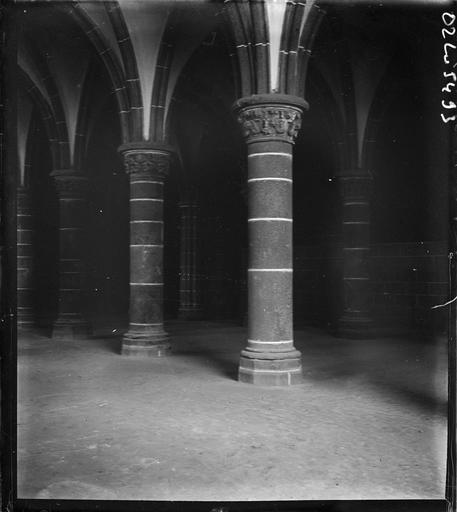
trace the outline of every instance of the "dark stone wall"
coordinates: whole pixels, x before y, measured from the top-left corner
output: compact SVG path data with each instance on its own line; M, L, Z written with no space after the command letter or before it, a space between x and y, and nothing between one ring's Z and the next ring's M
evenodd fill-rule
M86 263L87 274L85 286L88 307L86 313L90 322L96 325L114 317L117 325L125 325L127 321L129 290L129 184L118 149L121 139L116 104L113 96L103 96L103 81L100 92L94 91L91 130L86 158L86 171L89 178L88 193L88 213ZM97 99L99 103L96 108Z
M421 330L425 333L432 329L444 332L447 327L447 309L431 309L432 305L443 304L448 298L448 257L447 242L425 242L386 244L375 245L372 249L372 258L371 262L373 279L374 309L378 325L381 330L387 330L391 328L396 330L409 329Z
M432 305L441 304L446 301L448 296L447 255L447 244L443 242L423 242L375 244L371 246L370 273L373 296L372 301L372 309L376 331L379 335L396 334L412 331L419 331L426 334L433 330L437 332L444 332L446 328L447 316L445 309L431 309ZM332 329L340 308L340 283L342 268L341 248L337 239L329 239L320 245L295 247L295 265L294 286L295 320L296 326L311 325Z
M33 215L34 243L32 250L34 257L34 279L32 283L34 290L35 315L38 326L49 328L55 319L57 312L58 263L58 201L52 178L49 176L52 169L52 162L44 127L38 120L33 138L33 150L29 177L31 202Z

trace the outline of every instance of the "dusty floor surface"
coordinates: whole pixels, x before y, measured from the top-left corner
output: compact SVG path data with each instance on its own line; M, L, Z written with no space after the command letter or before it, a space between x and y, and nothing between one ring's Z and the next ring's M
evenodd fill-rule
M175 353L166 359L121 358L118 338L104 338L59 343L37 334L22 335L18 343L18 498L165 500L221 500L404 499L442 499L444 495L446 437L446 342L443 337L432 342L401 339L354 341L336 339L314 328L296 332L296 344L303 354L305 383L289 388L264 388L236 382L238 354L244 343L245 330L241 327L195 322L170 325Z

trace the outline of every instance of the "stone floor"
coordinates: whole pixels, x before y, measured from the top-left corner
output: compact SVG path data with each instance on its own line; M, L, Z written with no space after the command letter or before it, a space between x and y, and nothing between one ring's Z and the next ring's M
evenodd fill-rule
M36 333L21 336L18 345L18 498L143 500L222 500L442 499L444 495L446 437L446 339L428 341L388 338L360 341L337 339L311 328L296 333L296 346L303 352L305 383L288 388L257 387L236 382L237 357L244 342L245 330L238 326L199 322L172 324L174 355L159 360L120 357L118 339L99 332L102 337L81 341L56 342Z

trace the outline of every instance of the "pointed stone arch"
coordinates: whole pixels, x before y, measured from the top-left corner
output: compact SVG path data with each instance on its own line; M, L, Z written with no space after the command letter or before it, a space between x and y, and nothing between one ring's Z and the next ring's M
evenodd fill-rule
M123 141L124 142L131 140L130 104L129 96L124 81L124 72L121 64L117 56L100 28L92 18L87 13L79 2L75 2L72 7L66 7L67 11L75 19L94 47L96 52L103 63L107 71L111 81L112 90L115 95L119 111L119 116Z
M26 71L19 66L19 81L19 87L23 87L32 100L43 122L50 147L53 164L56 168L62 166L63 162L61 158L61 154L59 140L59 135L56 120L52 109L46 99L42 94L40 90Z

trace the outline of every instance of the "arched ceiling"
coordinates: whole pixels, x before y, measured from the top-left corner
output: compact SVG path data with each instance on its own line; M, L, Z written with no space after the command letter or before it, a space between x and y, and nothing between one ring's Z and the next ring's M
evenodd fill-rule
M68 147L70 165L74 164L78 122L83 102L82 96L85 81L91 61L109 52L115 61L120 82L112 83L112 89L117 91L119 87L127 91L127 102L120 107L120 114L127 115L129 119L123 141L156 140L166 138L167 117L175 85L182 69L191 55L218 22L214 12L221 8L206 0L194 0L190 2L119 0L119 2L81 2L76 5L83 12L89 27L83 25L76 14L77 10L65 2L30 6L23 10L18 60L21 67L37 88L55 116L55 122L62 127ZM96 32L105 44L102 48L93 45L89 32Z
M163 109L163 130L164 130L171 100L178 76L190 56L211 30L216 22L214 15L215 5L206 0L194 0L190 2L170 2L158 0L153 2L133 0L120 0L112 4L118 7L115 18L109 15L108 9L115 10L104 3L80 2L79 6L91 19L96 29L100 30L123 70L136 69L136 76L125 75L126 82L138 80L141 103L132 107L141 110L142 138L148 140L154 137L151 116L156 114L156 109ZM170 57L163 57L169 64L164 67L160 55L168 52ZM155 94L155 87L161 87L164 92ZM159 97L164 97L163 103L156 103ZM166 66L166 73L162 72Z
M151 104L154 81L157 67L157 62L164 32L170 15L170 5L162 2L142 2L127 0L120 0L119 4L133 47L133 55L130 57L135 59L140 85L142 103L143 125L143 136L146 141L149 137ZM123 67L127 63L123 62Z
M54 114L56 123L64 124L64 132L67 140L60 142L68 144L70 166L74 160L76 132L82 97L83 86L90 61L94 54L89 42L75 24L70 22L60 11L46 6L32 5L22 11L22 31L18 53L18 61L20 66L40 92Z
M21 89L18 90L18 97L17 136L18 157L19 169L19 184L24 186L25 178L25 165L27 144L31 123L33 111L33 105L28 95Z
M227 20L232 32L234 51L236 55L240 78L240 95L245 96L256 94L275 93L288 94L302 97L304 92L303 88L308 60L312 50L313 39L320 22L322 11L315 0L294 1L288 0L261 0L253 2L246 0L225 0Z
M279 85L278 82L280 49L281 37L284 20L286 9L286 2L279 0L266 0L267 19L267 23L269 38L269 56L270 82L272 90L277 90Z
M218 8L213 4L203 1L193 3L189 2L179 13L179 16L173 24L174 30L177 35L175 42L175 53L172 68L169 77L169 82L167 92L166 107L168 115L171 100L179 77L186 64L202 42L216 27L219 22L215 14ZM200 23L195 23L196 18L200 20Z
M18 64L21 69L26 72L29 77L33 83L38 89L45 100L51 105L51 101L47 90L40 76L40 73L36 66L36 64L30 54L25 44L23 39L19 40L18 57Z
M313 63L324 78L332 95L332 101L336 105L343 123L342 129L345 133L345 142L348 158L345 165L350 168L362 167L363 150L370 113L380 84L397 49L398 41L401 36L401 23L386 30L386 23L380 23L377 17L378 11L365 4L358 6L353 3L342 8L342 4L328 8L327 16L322 25L322 32L318 35Z
M223 3L208 0L174 1L120 0L116 2L82 1L76 4L89 22L83 30L67 2L31 5L23 10L18 61L51 109L58 124L66 125L60 135L67 133L70 160L74 162L75 140L83 98L83 87L91 60L100 65L100 59L109 52L116 66L119 80L116 84L111 75L113 92L123 89L126 100L120 111L120 116L128 116L123 141L158 140L167 135L167 123L176 85L188 61L212 31L220 29ZM391 60L400 36L407 23L405 16L388 20L377 16L383 9L370 9L363 5L330 2L322 25L322 7L314 0L295 2L283 0L264 0L257 2L242 0L226 0L225 5L233 31L244 95L265 92L284 92L290 94L301 94L299 85L306 75L306 66L301 65L298 53L305 62L313 52L312 62L318 69L332 94L332 109L338 109L345 131L351 135L346 141L354 158L350 165L361 165L363 143L372 106L379 85ZM97 33L103 40L103 46L94 46L90 32ZM313 48L313 38L319 26L318 37ZM56 5L67 6L60 10Z
M284 24L286 12L286 6L287 2L284 0L266 0L267 23L269 38L269 48L270 78L271 90L276 92L279 88L279 82L280 56L285 50L281 46L281 42L285 28ZM298 31L298 40L302 41L306 23L309 19L309 14L316 0L308 0L303 3L303 11L299 26L295 29Z

